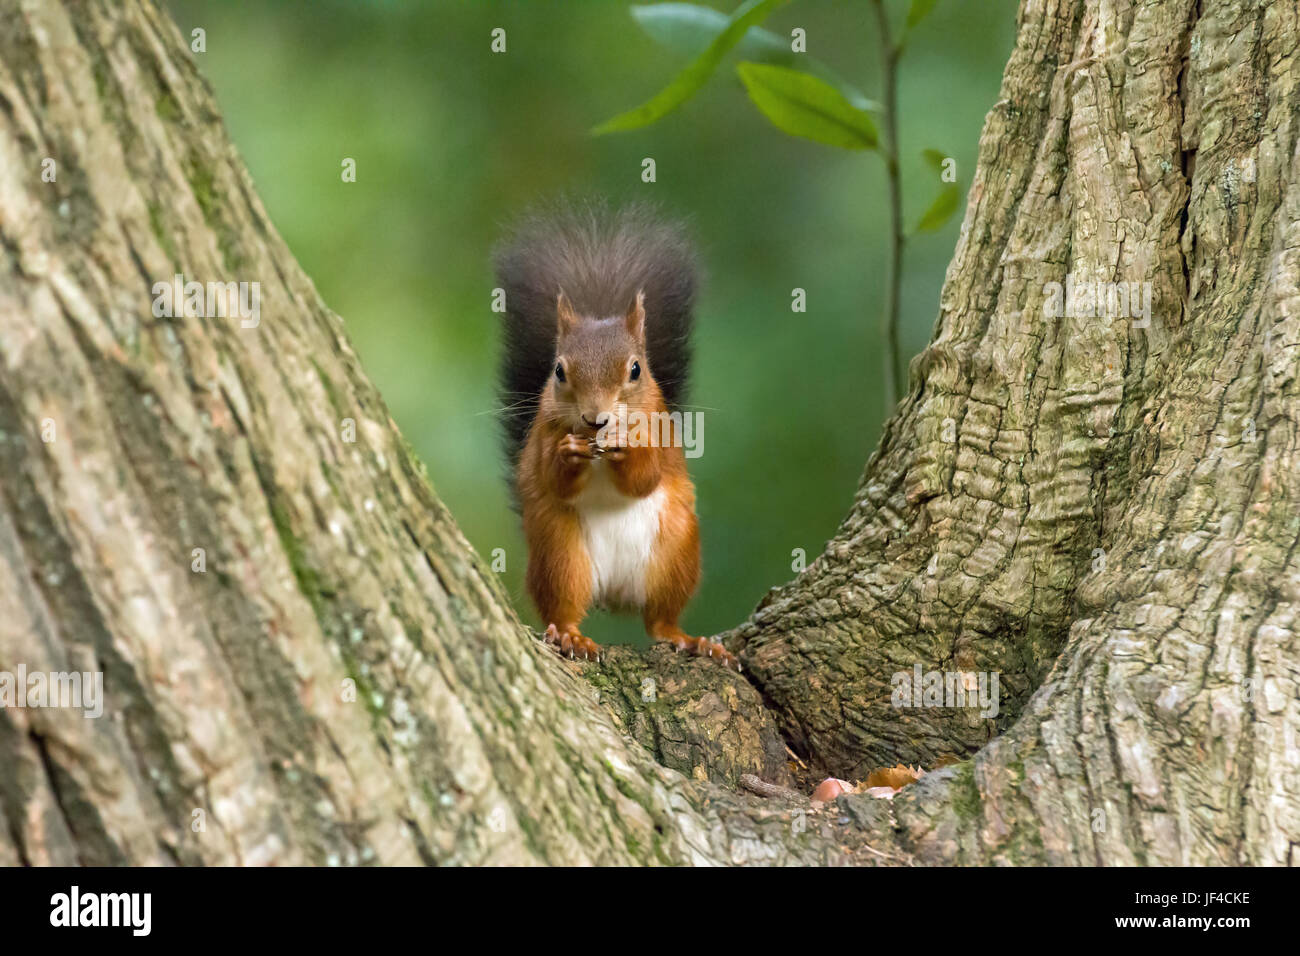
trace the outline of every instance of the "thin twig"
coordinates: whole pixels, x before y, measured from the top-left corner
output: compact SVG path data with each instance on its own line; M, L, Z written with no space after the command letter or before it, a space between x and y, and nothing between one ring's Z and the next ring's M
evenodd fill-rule
M863 849L875 855L884 859L902 863L912 866L913 862L908 856L897 855L878 850L867 844L861 844L859 849Z
M882 94L881 99L883 130L881 150L886 166L890 213L890 262L886 279L885 304L881 317L881 333L886 343L886 391L887 407L891 409L903 396L903 369L901 357L899 326L900 296L904 247L899 150L897 132L897 65L900 52L891 36L888 13L882 0L873 0L877 18L882 77Z
M809 769L806 763L786 745L784 748L786 752L802 769L807 770Z
M746 789L760 796L772 798L803 801L807 799L804 795L791 789L767 782L752 774L743 774L740 778L740 783Z

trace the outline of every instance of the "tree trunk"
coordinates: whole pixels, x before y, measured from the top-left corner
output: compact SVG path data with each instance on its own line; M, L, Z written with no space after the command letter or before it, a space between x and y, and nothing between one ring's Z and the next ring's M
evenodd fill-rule
M1297 7L1233 0L1026 0L999 102L991 111L933 342L912 364L910 394L888 425L843 525L823 556L727 637L748 668L744 677L666 652L617 650L605 666L563 662L520 626L500 586L461 536L361 370L342 330L271 227L176 28L147 1L0 3L0 671L102 671L107 696L103 720L67 708L0 708L0 863L609 863L814 862L1289 863L1300 837L1300 653L1294 628L1300 495L1300 171ZM764 799L735 789L743 773L786 784L785 744L818 772L855 776L897 761L944 766L889 801L854 795L819 810L799 798ZM894 674L922 671L996 673L1002 694L996 718L965 707L894 707ZM185 280L260 283L260 319L153 316L154 284ZM1150 326L1111 314L1052 316L1052 284L1076 281L1151 284Z

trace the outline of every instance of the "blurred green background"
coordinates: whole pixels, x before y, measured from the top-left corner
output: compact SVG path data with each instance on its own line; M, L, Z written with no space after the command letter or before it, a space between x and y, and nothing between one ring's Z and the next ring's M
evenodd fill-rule
M774 129L749 102L730 58L698 96L655 126L593 139L591 127L655 94L689 60L668 53L638 28L625 2L303 1L170 0L169 6L183 34L204 28L207 51L196 55L274 222L330 306L343 316L359 355L470 541L486 559L503 547L506 585L525 619L537 623L522 586L525 552L517 518L509 507L493 411L497 342L489 256L502 224L534 201L566 190L654 200L691 221L709 271L698 313L691 403L705 407L704 456L691 462L702 526L704 578L682 624L690 633L713 634L743 620L767 589L791 578L794 548L814 559L841 520L888 411L881 387L882 344L877 329L887 252L886 181L880 156L793 139ZM942 0L911 40L900 66L900 134L907 221L914 223L940 186L920 151L933 147L954 158L964 199L945 229L910 241L902 297L902 345L908 359L926 344L962 216L984 116L994 102L1013 40L1016 4L1010 0ZM870 96L879 94L874 16L867 0L796 0L770 17L765 26L786 38L795 27L806 29L808 50ZM640 641L640 621L596 613L583 630L600 643ZM507 53L490 52L490 31L506 29ZM657 183L640 181L643 158L656 159ZM791 312L793 288L807 289L807 312ZM340 181L344 157L357 160L357 182Z

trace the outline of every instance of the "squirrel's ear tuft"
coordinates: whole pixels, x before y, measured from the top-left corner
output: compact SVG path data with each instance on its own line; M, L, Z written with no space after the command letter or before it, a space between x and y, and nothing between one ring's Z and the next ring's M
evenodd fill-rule
M644 340L645 319L644 290L638 290L634 301L626 315L626 322L628 331L636 341L640 342Z
M564 292L560 291L557 295L556 302L556 311L559 335L564 335L573 331L579 322L579 318L573 309L570 302Z

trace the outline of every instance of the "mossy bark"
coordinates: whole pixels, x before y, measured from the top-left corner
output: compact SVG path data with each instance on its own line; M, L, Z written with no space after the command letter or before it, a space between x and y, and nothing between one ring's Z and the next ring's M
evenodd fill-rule
M102 670L108 698L104 719L58 708L0 709L0 863L526 863L1289 862L1300 837L1295 550L1299 524L1300 187L1297 11L1293 4L1027 0L1000 101L989 115L961 239L946 282L933 342L912 365L911 390L868 466L850 514L823 556L727 638L747 666L743 677L662 651L616 651L606 666L563 662L520 626L504 593L444 510L330 313L272 228L177 29L148 2L0 3L0 670ZM854 775L881 764L960 758L889 802L854 796L822 809L738 792L740 774L784 780L787 744L815 770ZM918 663L927 669L997 672L1003 692L1000 716L891 706L891 676ZM262 320L153 317L151 286L178 273L199 282L259 282ZM1046 285L1070 274L1153 286L1152 321L1045 315Z

